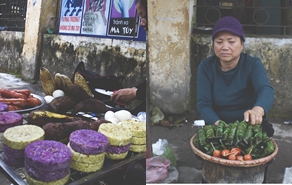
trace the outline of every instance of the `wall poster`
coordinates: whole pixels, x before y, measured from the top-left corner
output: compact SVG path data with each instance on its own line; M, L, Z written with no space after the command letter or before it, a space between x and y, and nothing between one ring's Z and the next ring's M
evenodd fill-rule
M140 22L139 17L136 12L136 0L62 0L62 4L60 13L59 34L70 35L74 35L111 38L131 40L144 41L146 40L146 33L143 28L139 24Z

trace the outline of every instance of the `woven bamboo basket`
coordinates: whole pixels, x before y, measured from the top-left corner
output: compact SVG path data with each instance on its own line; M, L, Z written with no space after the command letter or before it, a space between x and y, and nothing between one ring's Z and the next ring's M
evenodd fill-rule
M268 156L262 158L246 161L230 160L211 156L203 152L197 148L193 145L193 141L197 135L196 133L191 139L190 142L191 147L195 154L196 154L204 160L206 160L215 163L227 166L242 167L252 167L266 164L274 158L278 152L278 147L274 140L273 141L275 148L274 152Z

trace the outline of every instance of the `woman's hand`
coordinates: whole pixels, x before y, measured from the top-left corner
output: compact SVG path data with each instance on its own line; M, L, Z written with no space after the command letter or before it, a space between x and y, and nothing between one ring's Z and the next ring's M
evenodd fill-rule
M264 110L263 108L259 106L255 106L253 109L245 111L244 114L244 119L245 121L250 123L251 125L260 124L262 123L264 114Z
M121 89L117 91L111 96L111 100L114 101L122 103L127 103L136 98L136 94L137 88L135 87L131 88L129 88Z

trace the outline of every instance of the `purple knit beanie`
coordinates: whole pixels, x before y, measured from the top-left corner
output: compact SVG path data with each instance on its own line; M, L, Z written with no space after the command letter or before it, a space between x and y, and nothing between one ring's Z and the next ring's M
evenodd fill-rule
M226 16L218 20L215 25L212 32L212 39L214 42L215 35L219 32L223 31L227 31L231 32L236 35L240 37L243 42L245 41L243 28L242 27L241 23L235 18L230 16Z

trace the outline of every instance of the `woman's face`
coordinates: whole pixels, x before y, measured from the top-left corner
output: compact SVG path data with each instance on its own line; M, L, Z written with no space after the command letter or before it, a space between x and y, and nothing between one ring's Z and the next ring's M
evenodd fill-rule
M147 30L147 12L145 7L143 6L138 2L136 5L137 12L140 17L140 24L143 28L144 26L144 30Z
M243 43L240 38L240 37L230 32L226 31L222 31L217 34L214 40L214 49L215 55L219 58L221 62L237 62L243 49Z

